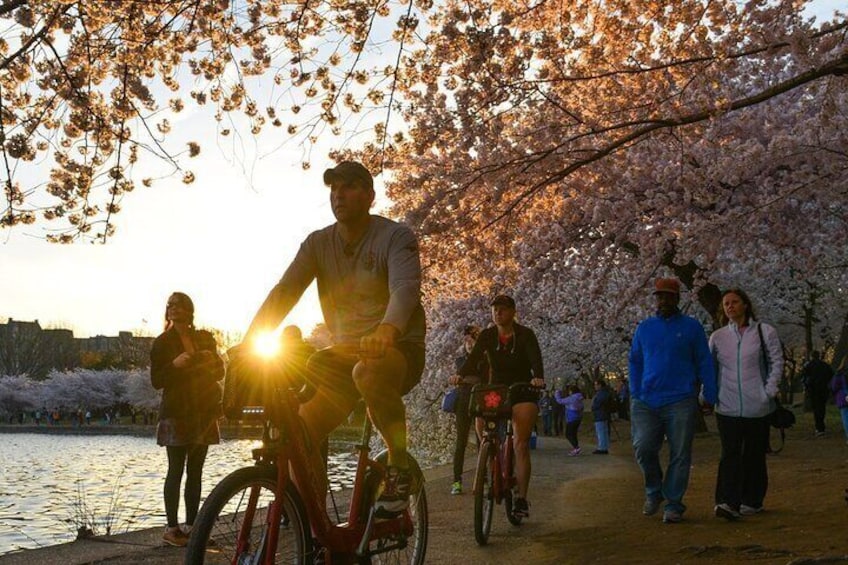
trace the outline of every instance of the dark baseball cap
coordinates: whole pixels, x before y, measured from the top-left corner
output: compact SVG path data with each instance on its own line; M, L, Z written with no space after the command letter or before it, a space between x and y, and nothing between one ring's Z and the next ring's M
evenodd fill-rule
M513 298L507 295L502 294L498 295L491 301L490 306L494 306L499 305L507 306L514 309L516 307L515 302Z
M344 180L348 181L355 180L362 182L366 188L373 191L373 178L371 174L365 166L358 162L352 161L343 161L333 168L326 169L323 175L323 181L325 185L330 186L337 180Z

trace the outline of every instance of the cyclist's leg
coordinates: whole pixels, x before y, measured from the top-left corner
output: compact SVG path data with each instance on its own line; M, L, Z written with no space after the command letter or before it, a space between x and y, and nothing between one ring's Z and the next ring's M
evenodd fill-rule
M529 443L531 432L538 416L538 405L534 402L521 402L513 405L512 410L513 432L513 442L515 454L515 469L519 498L526 498L531 472L530 450Z
M425 353L423 345L405 342L399 342L388 349L384 357L375 359L366 359L358 363L354 369L354 382L365 400L374 423L387 445L389 465L404 468L408 466L406 454L407 441L406 430L406 412L402 397L418 384L424 369Z
M406 428L406 413L402 397L407 369L406 357L397 349L390 346L383 357L363 359L357 363L353 370L354 383L367 404L369 412L375 426L381 434L388 450L388 465L403 468L408 466L406 452L407 447Z
M308 378L316 390L314 396L307 402L301 405L298 412L308 433L312 444L308 452L310 456L310 463L316 475L326 481L325 460L323 454L323 446L329 434L343 422L353 409L359 397L358 393L351 377L351 371L356 362L356 357L341 353L331 347L319 351L311 356L307 364Z

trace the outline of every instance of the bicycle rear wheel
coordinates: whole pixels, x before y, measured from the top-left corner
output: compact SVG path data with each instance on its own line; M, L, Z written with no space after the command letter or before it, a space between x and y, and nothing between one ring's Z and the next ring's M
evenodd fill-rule
M478 545L485 545L488 540L492 524L493 509L495 504L494 495L494 474L495 470L491 454L494 446L487 442L484 449L480 450L474 484L474 534Z
M514 491L512 489L505 491L505 506L506 514L508 521L512 524L517 526L521 524L523 518L520 516L516 516L513 511Z
M512 449L512 437L507 437L506 441L510 443L505 446L504 465L509 473L504 481L506 487L505 492L505 505L506 515L509 522L514 525L520 525L523 518L514 514L514 499L517 498L517 491L515 475L514 473L515 461L514 451Z
M225 477L213 490L205 501L197 517L186 551L185 565L248 563L260 563L268 531L268 519L269 505L273 500L277 477L275 467L255 467L241 468ZM312 541L307 517L300 496L290 483L283 494L283 515L274 562L300 564L312 563ZM257 503L252 519L247 511L248 503L252 493L257 495ZM246 543L240 549L239 539L243 529L247 536Z
M425 556L427 541L428 515L425 491L423 485L418 493L410 497L409 513L413 526L413 534L405 539L404 547L388 551L382 551L386 547L397 544L398 540L386 539L375 540L371 545L370 550L376 553L370 557L370 564L390 565L401 565L406 564L423 565Z
M409 454L410 471L413 476L413 487L410 493L408 513L412 524L412 535L401 538L382 538L373 540L369 546L370 558L366 558L364 562L373 564L386 565L422 565L425 560L426 551L428 540L428 529L429 521L424 478L417 461ZM375 458L385 465L387 461L387 452L384 451Z

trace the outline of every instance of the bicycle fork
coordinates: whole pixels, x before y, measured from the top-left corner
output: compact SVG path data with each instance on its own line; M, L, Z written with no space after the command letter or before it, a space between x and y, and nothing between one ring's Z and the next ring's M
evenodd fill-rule
M480 451L480 458L477 465L487 460L490 460L490 474L492 482L491 488L494 496L495 502L500 503L503 497L501 493L502 483L501 464L499 455L494 443L490 440L485 440ZM472 492L477 493L479 489L484 489L486 484L476 484L476 477Z

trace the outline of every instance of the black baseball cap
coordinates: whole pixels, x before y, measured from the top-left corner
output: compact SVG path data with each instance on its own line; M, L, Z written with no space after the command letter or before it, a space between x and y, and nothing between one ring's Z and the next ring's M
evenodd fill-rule
M337 180L357 180L363 183L369 190L373 191L373 178L371 174L365 166L358 162L352 161L343 161L333 168L326 169L323 175L323 181L325 185L330 186Z
M516 307L515 302L513 298L507 295L502 294L495 297L490 304L490 306L494 306L499 305L507 306L514 309Z

